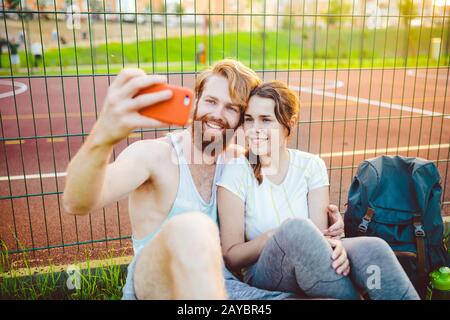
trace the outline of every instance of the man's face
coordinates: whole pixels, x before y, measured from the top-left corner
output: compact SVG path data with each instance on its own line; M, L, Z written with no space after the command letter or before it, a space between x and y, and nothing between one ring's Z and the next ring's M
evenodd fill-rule
M224 149L230 141L226 131L234 130L238 126L241 115L241 107L233 102L229 94L228 83L227 79L223 76L213 75L206 80L202 94L197 103L197 108L194 117L194 131L201 127L202 135L202 151L212 143L216 144Z

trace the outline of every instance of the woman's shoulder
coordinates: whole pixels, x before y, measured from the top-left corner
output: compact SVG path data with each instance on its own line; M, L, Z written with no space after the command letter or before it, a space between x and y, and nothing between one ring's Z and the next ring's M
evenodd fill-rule
M247 157L244 155L239 155L239 156L226 159L225 161L225 165L239 165L248 166L249 164Z
M224 165L221 175L216 184L220 186L224 187L231 191L237 195L242 199L245 199L246 190L250 185L252 180L250 179L252 172L247 158L243 155L229 159Z
M289 149L294 156L294 159L291 159L295 162L305 163L314 162L319 162L323 161L321 157L318 155L311 153L303 151L296 149Z

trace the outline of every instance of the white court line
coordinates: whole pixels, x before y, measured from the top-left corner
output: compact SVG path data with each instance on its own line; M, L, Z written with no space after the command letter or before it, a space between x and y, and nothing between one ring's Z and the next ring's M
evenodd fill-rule
M402 152L411 151L425 150L438 149L443 149L450 148L450 144L436 144L432 145L423 145L419 146L401 147L384 148L374 149L369 149L352 151L338 152L318 154L323 158L334 157L338 157L358 155L365 155L381 153L385 154L390 153Z
M436 144L432 145L425 145L405 147L391 148L367 149L341 152L327 153L320 154L320 157L327 158L332 157L353 156L351 155L372 154L382 153L384 154L396 152L413 151L422 150L441 149L450 148L450 144ZM1 176L0 181L17 180L28 180L44 178L55 178L55 174L55 173L46 173L42 174L19 175L7 177L9 176ZM68 174L65 172L56 173L56 177L64 177Z
M369 99L361 98L334 93L308 87L289 86L292 89L323 96L367 104L389 109L402 110L415 113L438 116L442 116L444 114L415 108ZM437 144L433 145L428 145L391 148L369 149L321 154L320 157L335 157L366 154L387 153L406 151L411 151L435 149L449 148L449 144ZM45 178L55 178L55 174L55 173L45 173L43 174L38 174L10 176L1 176L0 181L17 180L27 180ZM343 87L343 81L333 82L332 86L326 80L325 89L331 89ZM68 174L65 172L56 173L56 177L64 177ZM450 115L445 115L445 119L450 119Z
M348 96L348 95L325 91L308 87L289 86L291 89L303 92L310 93L317 95L344 100L351 101L357 103L365 104L378 107L389 109L401 110L413 113L417 113L425 115L436 116L444 116L445 119L450 119L450 115L443 114L438 112L432 112L432 111L409 107L404 105L394 104L389 103L377 100L363 98L359 98L354 96ZM339 88L339 83L337 83L336 88Z
M424 79L427 78L433 79L446 80L450 77L446 76L449 74L447 70L447 75L443 74L439 74L439 70L437 77L435 74L431 74L427 73L426 75L423 73L417 73L413 70L412 69L408 69L407 71L407 75L412 77L416 76L415 77Z
M15 80L13 85L12 81L6 80L0 80L0 85L7 85L9 86L20 87L17 89L14 88L12 91L1 93L0 94L0 99L3 98L5 98L11 96L20 94L24 92L28 89L27 85L16 80Z
M55 178L55 174L57 178L58 177L64 177L68 174L65 172L59 172L57 173L47 173L39 174L21 175L11 176L10 175L9 180L13 181L14 180L30 180L43 178ZM0 176L0 181L8 181L8 176Z

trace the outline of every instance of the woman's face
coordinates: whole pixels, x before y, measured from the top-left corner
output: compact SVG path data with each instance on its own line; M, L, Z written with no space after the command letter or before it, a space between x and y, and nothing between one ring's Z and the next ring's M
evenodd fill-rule
M276 153L280 148L286 144L287 129L278 121L275 115L275 103L272 99L260 97L256 95L250 98L247 109L244 115L244 120L243 127L248 145L253 154L261 156L270 156L273 149Z

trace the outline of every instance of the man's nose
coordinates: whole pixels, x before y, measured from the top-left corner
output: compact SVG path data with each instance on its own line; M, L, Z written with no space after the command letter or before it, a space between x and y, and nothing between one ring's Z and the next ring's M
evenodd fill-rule
M216 119L224 120L224 118L225 106L223 104L219 104L216 109L215 107L214 110L210 115Z

